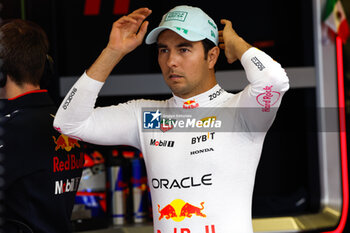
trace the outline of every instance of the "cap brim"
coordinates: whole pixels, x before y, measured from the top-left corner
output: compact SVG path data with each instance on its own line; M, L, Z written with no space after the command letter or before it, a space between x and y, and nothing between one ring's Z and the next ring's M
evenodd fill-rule
M189 30L185 33L185 30L181 29L180 30L174 27L166 26L161 26L154 29L147 35L146 40L145 39L146 44L152 44L156 42L157 42L159 34L163 31L168 29L173 31L185 39L189 41L200 41L205 39L206 37L194 32Z

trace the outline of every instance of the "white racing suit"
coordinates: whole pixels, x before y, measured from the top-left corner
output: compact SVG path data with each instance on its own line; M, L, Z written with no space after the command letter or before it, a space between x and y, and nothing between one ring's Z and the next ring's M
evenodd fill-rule
M250 84L242 91L237 94L232 94L225 91L218 85L206 92L188 99L182 99L176 96L164 101L136 100L114 106L94 108L95 102L103 83L93 80L84 73L71 89L62 103L55 118L54 127L63 133L91 143L105 145L129 145L140 149L144 156L151 193L155 233L252 233L251 203L255 176L262 149L264 138L275 117L283 95L289 89L289 82L285 72L280 65L263 52L255 48L251 48L243 54L241 61ZM186 119L196 109L206 109L199 115L195 115L198 119ZM166 109L171 109L171 114L165 114ZM178 115L175 109L179 110Z

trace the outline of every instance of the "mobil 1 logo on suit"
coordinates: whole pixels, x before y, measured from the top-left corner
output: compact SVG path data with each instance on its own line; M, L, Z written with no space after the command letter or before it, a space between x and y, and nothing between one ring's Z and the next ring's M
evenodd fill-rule
M175 141L165 140L150 139L150 146L163 147L174 147Z

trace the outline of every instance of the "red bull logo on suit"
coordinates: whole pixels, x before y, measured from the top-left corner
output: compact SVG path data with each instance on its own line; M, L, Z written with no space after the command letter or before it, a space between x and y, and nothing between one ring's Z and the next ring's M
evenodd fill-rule
M207 216L204 210L205 202L202 202L194 204L189 203L184 201L180 199L174 199L171 203L164 206L163 205L163 209L158 203L158 211L159 215L158 220L163 221L172 220L176 222L180 222L187 218L191 219L192 218L206 218ZM157 229L157 233L169 233L167 232L176 233L193 233L193 229L187 225L182 227L176 227L172 229L165 231ZM207 225L203 223L203 233L215 233L215 225L213 224Z
M202 212L204 209L204 202L200 202L200 207L193 205L180 199L176 199L172 201L172 202L161 209L159 204L158 207L158 211L160 215L158 219L158 220L167 219L165 220L171 219L174 221L178 222L182 221L186 218L191 218L194 216L203 217L204 219L207 215Z
M183 108L186 109L191 109L199 107L199 104L194 100L189 100L183 103Z

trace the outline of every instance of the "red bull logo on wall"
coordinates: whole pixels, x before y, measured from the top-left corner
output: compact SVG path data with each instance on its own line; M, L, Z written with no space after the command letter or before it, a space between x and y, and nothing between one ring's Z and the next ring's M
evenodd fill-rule
M80 144L79 144L77 139L73 139L68 137L68 136L62 134L56 139L54 135L53 138L56 145L55 150L62 149L66 150L68 152L72 150L72 149L76 147L80 148Z
M192 218L193 216L206 218L206 214L202 212L204 209L204 202L201 202L199 207L195 205L193 205L180 199L176 199L171 202L171 203L167 205L162 208L158 204L158 211L160 215L158 219L161 220L163 219L166 220L172 219L173 221L180 222L184 220L186 218Z

